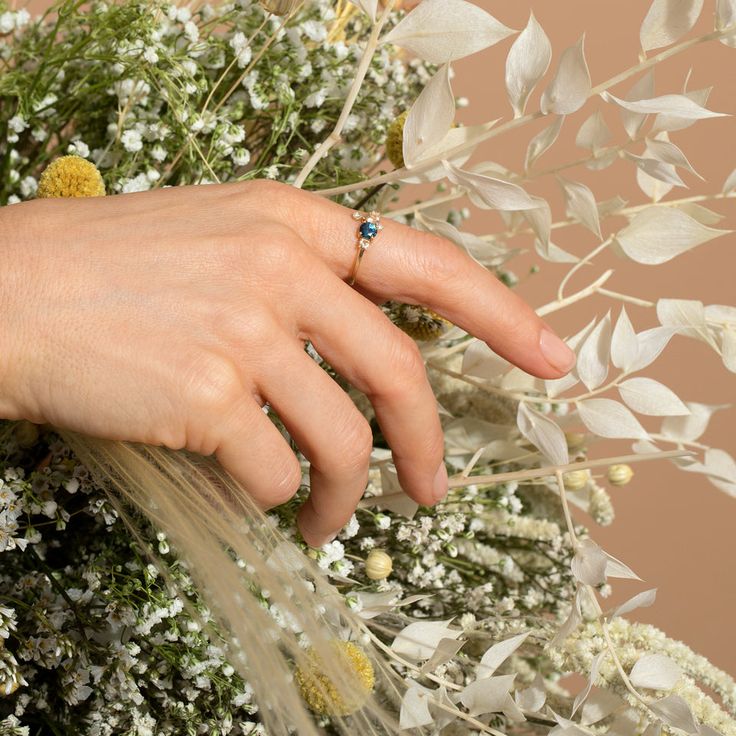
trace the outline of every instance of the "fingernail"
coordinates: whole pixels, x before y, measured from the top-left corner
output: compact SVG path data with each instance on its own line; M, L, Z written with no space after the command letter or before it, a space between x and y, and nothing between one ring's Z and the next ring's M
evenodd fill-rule
M569 372L575 364L576 360L575 353L557 335L547 328L543 328L540 337L540 348L546 360L555 368L560 371Z
M443 460L438 469L434 478L433 485L433 496L435 501L442 500L447 495L448 489L448 476L444 461Z

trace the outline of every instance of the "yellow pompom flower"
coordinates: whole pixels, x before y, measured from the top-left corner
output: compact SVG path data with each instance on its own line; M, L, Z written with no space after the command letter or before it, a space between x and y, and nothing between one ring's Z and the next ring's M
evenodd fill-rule
M337 655L342 658L345 669L350 671L354 677L352 685L356 692L355 700L347 703L331 680L323 672L320 659L313 648L306 650L309 662L306 668L297 667L295 671L295 680L303 698L312 711L320 714L345 716L353 713L363 705L373 689L375 682L374 669L362 648L353 642L337 640L332 643Z
M105 196L105 186L100 172L93 163L77 155L67 155L54 160L49 164L40 177L37 194L38 198L90 197Z
M390 304L389 315L396 326L416 340L426 341L439 338L453 324L429 308L419 305L413 305L394 302Z
M403 149L403 133L404 127L408 114L408 110L399 115L390 125L387 132L386 149L386 154L393 165L397 168L404 168Z

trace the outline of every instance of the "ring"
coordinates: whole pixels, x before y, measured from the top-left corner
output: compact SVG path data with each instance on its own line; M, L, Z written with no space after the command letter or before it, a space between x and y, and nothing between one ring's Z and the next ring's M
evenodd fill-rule
M353 214L353 219L361 221L357 233L358 242L350 279L348 283L352 286L355 282L357 276L357 272L365 252L373 240L384 227L380 223L380 213L376 211L372 211L367 215L356 210Z

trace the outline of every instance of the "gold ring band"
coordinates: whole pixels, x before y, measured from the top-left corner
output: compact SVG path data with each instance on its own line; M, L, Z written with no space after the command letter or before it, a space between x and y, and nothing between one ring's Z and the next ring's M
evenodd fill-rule
M348 283L351 287L355 282L359 266L365 252L373 240L383 228L380 222L380 213L376 211L372 211L367 214L356 211L352 214L354 219L360 221L358 228L356 250L350 277Z

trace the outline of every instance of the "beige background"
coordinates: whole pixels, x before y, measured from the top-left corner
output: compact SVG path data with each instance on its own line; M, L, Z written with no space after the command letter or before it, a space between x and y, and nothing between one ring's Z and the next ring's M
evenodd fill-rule
M612 603L646 588L658 587L657 603L636 613L637 619L657 625L731 673L736 675L736 639L733 628L736 588L734 565L736 558L736 499L729 498L699 475L685 473L666 461L637 464L632 484L612 491L617 517L611 528L592 528L593 536L606 550L630 564L646 583L616 582ZM474 0L512 28L523 29L531 8L553 42L552 74L561 52L586 31L585 51L594 85L637 62L639 25L650 3L642 1L538 0L508 3ZM653 301L662 296L700 299L707 303L736 304L733 273L736 268L736 236L726 236L656 268L629 264L606 254L572 280L571 288L586 284L608 267L617 268L607 287ZM661 358L645 373L671 387L681 398L711 404L736 402L736 379L704 344L682 337L674 339ZM687 72L692 67L690 90L715 84L709 103L710 109L736 114L736 49L709 42L659 65L655 74L657 94L680 91ZM717 191L735 164L736 121L731 117L704 121L672 136L707 182L683 175L693 194ZM469 97L472 105L458 115L461 121L471 124L510 114L503 83L505 57L512 38L456 65L455 94ZM620 161L602 173L592 174L580 166L564 175L590 184L599 200L620 194L633 203L645 201L634 183L633 164ZM511 265L522 278L531 263L542 263L542 273L523 280L517 290L535 307L549 301L566 267L541 262L532 250ZM527 141L546 124L540 120L514 134L491 140L474 160L494 160L519 171ZM594 315L602 317L610 306L617 316L621 306L598 297L549 317L549 322L564 336L578 330ZM539 162L544 169L583 155L572 143L581 122L603 102L597 99L566 121L560 140ZM702 442L736 453L734 431L735 408L716 414ZM568 228L554 238L557 244L580 256L596 245L593 235L578 227ZM549 197L558 218L564 211L555 182L536 182L528 188L534 193ZM637 330L657 325L653 310L627 305L627 310ZM472 218L467 228L482 234L500 226L497 217L482 212ZM727 216L720 227L736 228L736 202L716 202L712 207ZM597 445L592 455L629 454L629 441ZM706 0L704 12L692 35L711 31L714 0ZM623 131L616 114L605 113L616 142L623 141ZM623 97L633 79L611 90ZM537 110L539 89L531 99L527 110ZM659 419L643 422L648 429L659 429ZM36 0L29 7L38 10L49 3ZM667 198L688 196L675 189Z

